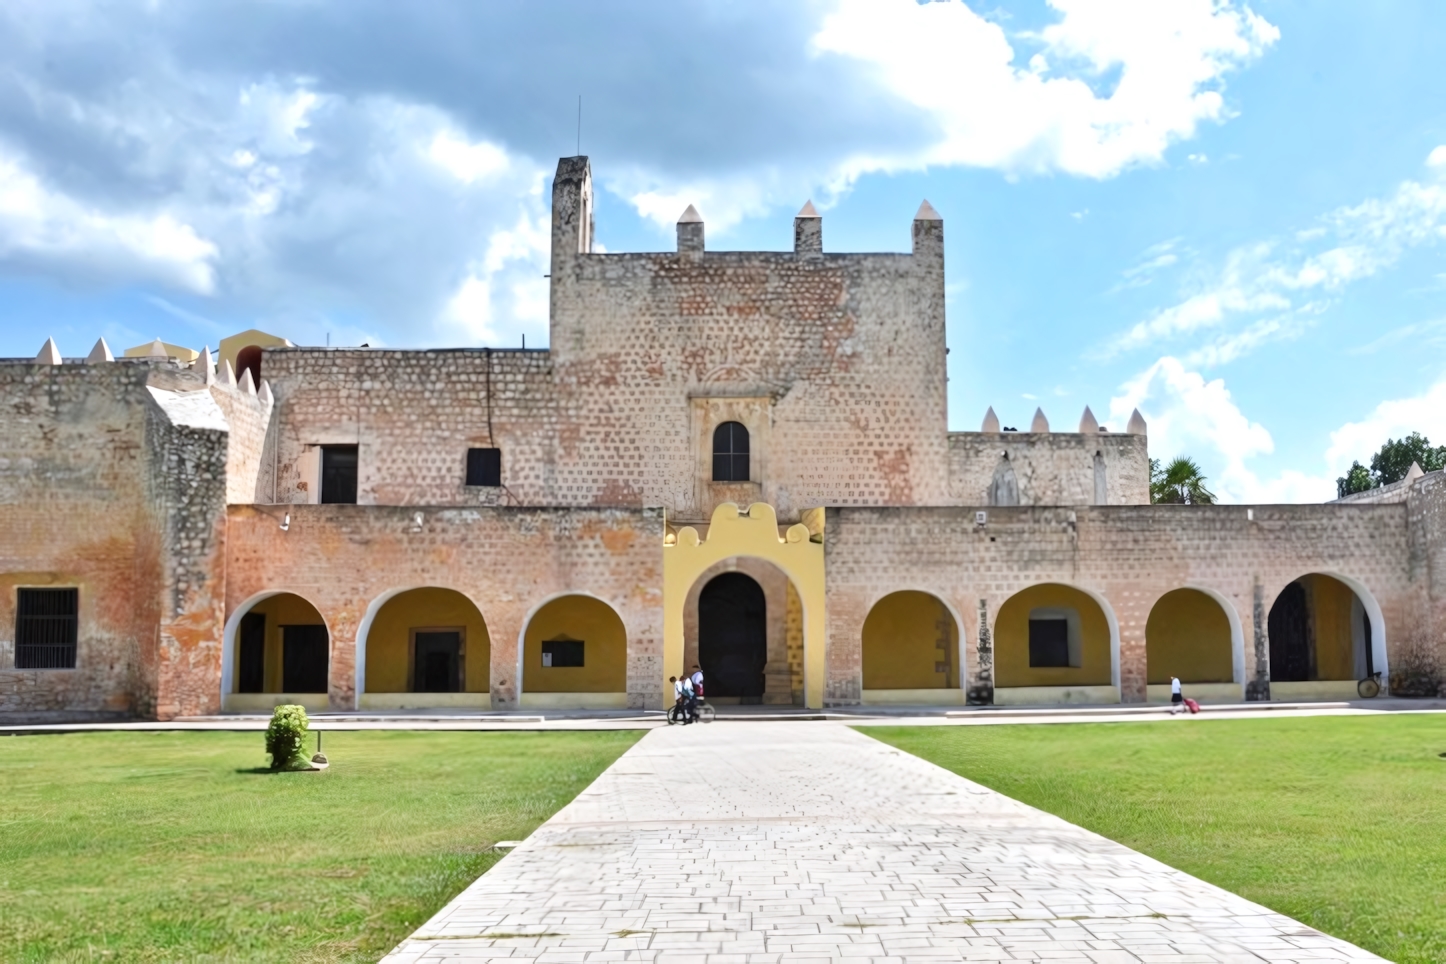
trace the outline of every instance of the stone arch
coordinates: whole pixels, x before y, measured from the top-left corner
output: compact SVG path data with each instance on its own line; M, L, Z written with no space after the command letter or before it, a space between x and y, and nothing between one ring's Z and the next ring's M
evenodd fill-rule
M884 595L873 603L861 629L861 672L864 703L903 703L938 704L963 702L964 657L959 620L948 604L932 593L916 590L900 590Z
M1016 506L1020 504L1018 479L1007 452L1002 455L995 469L988 492L988 504L992 506Z
M258 592L247 599L230 614L223 629L221 690L223 710L265 713L282 703L299 703L312 712L330 709L329 678L332 662L332 632L317 607L301 595L280 589Z
M605 600L585 591L557 593L544 599L526 616L519 640L517 676L519 706L527 708L553 708L623 709L627 707L627 629L617 610Z
M399 709L443 707L491 708L490 681L491 642L485 619L473 601L460 591L446 587L426 586L391 590L376 598L369 606L357 633L357 709Z
M1312 571L1286 583L1273 599L1267 621L1267 632L1272 700L1355 699L1357 681L1371 672L1381 672L1383 691L1389 682L1389 671L1385 621L1375 597L1360 581L1336 572Z
M1003 704L1054 703L1119 703L1119 625L1112 608L1100 593L1064 583L1039 583L1015 592L997 611L994 630L995 703Z
M794 583L780 567L768 560L751 556L735 556L717 562L699 575L688 589L683 611L684 657L683 670L690 673L694 665L700 665L700 628L703 624L700 605L704 591L721 575L732 573L744 575L757 583L763 594L764 610L764 685L761 702L767 705L803 705L803 633L802 600ZM709 689L709 701L725 704L740 700L717 689ZM710 676L704 666L705 679Z
M1217 593L1188 585L1163 594L1152 607L1146 623L1146 669L1148 696L1151 701L1169 701L1171 676L1180 679L1189 696L1201 701L1235 702L1243 698L1243 635L1239 618L1233 607Z

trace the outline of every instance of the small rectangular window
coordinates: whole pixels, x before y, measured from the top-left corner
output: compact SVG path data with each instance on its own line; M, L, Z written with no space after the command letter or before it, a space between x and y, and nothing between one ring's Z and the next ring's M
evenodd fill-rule
M469 448L467 452L466 486L501 486L501 453L499 448Z
M1068 620L1064 619L1029 619L1029 654L1031 667L1070 667Z
M78 590L74 588L54 589L35 589L19 588L17 592L17 610L15 640L15 668L20 669L74 669L76 664L78 629Z
M561 638L554 640L542 642L542 667L584 667L584 641Z
M353 504L357 503L358 457L358 445L340 446L322 446L321 502L325 504Z

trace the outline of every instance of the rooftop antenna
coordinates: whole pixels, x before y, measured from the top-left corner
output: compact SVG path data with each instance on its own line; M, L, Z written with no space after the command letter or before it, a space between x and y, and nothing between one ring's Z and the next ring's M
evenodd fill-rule
M582 95L579 93L578 102L577 129L577 152L575 156L581 156L580 145L581 115L582 117Z

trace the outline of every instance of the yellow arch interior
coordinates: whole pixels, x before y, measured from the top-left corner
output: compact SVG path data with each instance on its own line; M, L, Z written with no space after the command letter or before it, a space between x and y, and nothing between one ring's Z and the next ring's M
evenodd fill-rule
M909 590L892 593L879 600L869 612L862 629L862 670L864 690L884 690L957 688L958 627L944 604L930 593Z
M1146 625L1147 681L1151 684L1168 684L1172 675L1185 683L1227 683L1233 680L1233 659L1230 628L1227 615L1217 601L1200 590L1184 588L1169 592L1160 598L1150 612Z
M417 630L458 630L462 631L464 692L488 692L490 684L490 638L481 613L468 597L457 591L445 588L427 587L403 592L387 601L376 614L366 640L365 691L373 693L399 693L411 691L409 681L412 659L412 633Z
M1023 590L1013 596L1000 608L995 625L995 685L1001 687L1111 685L1110 628L1103 612L1089 595L1077 589L1059 584L1041 584ZM1078 613L1081 639L1079 667L1031 667L1029 656L1029 623L1031 610L1039 609L1072 610Z
M622 620L608 604L590 596L568 595L552 600L539 609L528 624L524 637L523 689L532 693L617 693L626 691L626 631ZM580 667L543 667L542 662L542 642L561 638L584 641L584 665Z

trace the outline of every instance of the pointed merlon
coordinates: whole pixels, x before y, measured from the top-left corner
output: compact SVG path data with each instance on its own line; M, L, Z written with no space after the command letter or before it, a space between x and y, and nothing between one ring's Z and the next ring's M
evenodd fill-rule
M96 343L86 358L86 363L95 363L110 362L114 361L114 357L108 345L102 336Z
M817 211L810 198L796 216L796 218L820 218L821 216Z
M981 432L988 433L999 434L1001 429L999 420L991 405L986 411L981 428Z
M915 216L914 220L918 221L923 220L942 220L942 218L926 199L921 204Z
M237 381L233 369L229 360L223 359L218 372L218 381L223 387L232 388L236 387Z
M274 397L267 380L263 379L259 390L257 394L258 400L264 405L271 405L274 399Z
M1127 434L1138 435L1147 435L1147 424L1137 408L1133 410L1126 429Z
M1420 467L1418 462L1413 461L1404 478L1408 488L1417 479L1422 477L1425 473Z
M47 339L35 359L38 364L57 365L62 364L62 358L56 345L52 337Z
M193 369L202 374L206 385L214 384L216 380L215 369L209 347L205 346L197 360L193 365Z
M146 357L153 358L168 358L169 354L166 349L164 344L158 337L149 346Z
M1036 412L1033 418L1030 431L1033 433L1047 433L1050 431L1049 424L1041 408L1037 408Z
M1099 432L1099 425L1088 404L1084 410L1079 427L1080 434L1095 434Z
M678 223L698 223L703 221L703 219L693 204L689 204L678 220Z
M244 368L239 381L239 386L242 392L249 395L255 396L256 392L256 388L250 368Z

